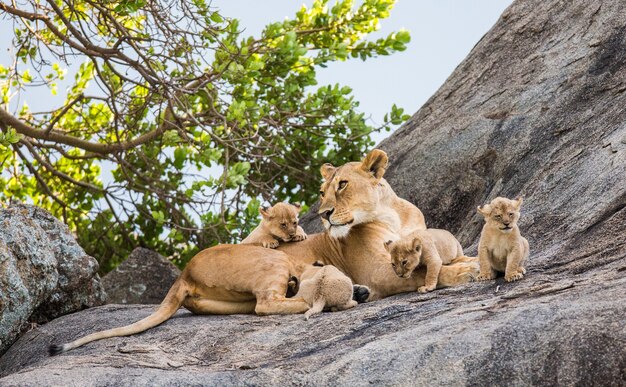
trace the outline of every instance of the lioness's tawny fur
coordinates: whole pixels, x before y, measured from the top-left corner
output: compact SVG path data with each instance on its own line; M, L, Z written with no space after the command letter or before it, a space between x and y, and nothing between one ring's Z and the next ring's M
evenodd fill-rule
M301 278L298 293L295 295L305 300L311 307L305 314L305 320L308 320L313 315L321 313L324 308L330 308L331 312L349 309L356 306L357 302L352 299L353 295L353 285L351 279L332 265L317 266L312 264L303 271Z
M455 259L463 256L463 250L458 240L449 231L438 229L429 229L423 230L415 231L403 237L397 241L386 241L385 247L391 256L391 264L396 274L402 278L410 278L418 266L426 266L426 271L425 282L424 286L418 286L416 291L423 293L434 290L437 286L439 274L443 264L449 264Z
M498 196L488 204L478 208L478 212L484 216L486 222L483 227L479 244L480 273L477 280L490 280L496 278L496 272L504 272L505 281L509 282L521 279L526 272L524 265L529 253L529 245L527 240L521 236L517 222L520 216L520 210L523 198L512 200Z
M301 241L307 238L307 235L302 228L298 224L298 215L301 209L300 204L278 203L272 207L259 209L262 219L260 223L241 243L246 244L259 244L267 248L274 248L278 247L280 242Z

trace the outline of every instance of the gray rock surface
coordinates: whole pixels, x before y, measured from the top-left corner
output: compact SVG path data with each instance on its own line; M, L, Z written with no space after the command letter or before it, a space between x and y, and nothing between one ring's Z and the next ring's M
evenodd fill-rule
M32 323L43 323L62 315L103 303L105 295L97 274L98 265L95 259L85 254L82 248L78 245L66 226L44 210L33 206L16 204L0 212L0 354L5 352L22 331L29 328Z
M510 285L499 279L429 293L400 295L338 313L326 313L305 323L300 316L194 316L183 310L163 325L136 336L98 341L51 359L44 353L49 343L66 341L91 332L136 321L154 310L147 306L103 306L63 317L27 333L0 360L1 385L60 385L69 380L80 385L326 385L601 385L626 386L626 114L626 8L621 0L553 2L517 0L437 92L404 127L380 145L392 158L386 177L399 195L416 203L425 212L429 226L451 229L473 253L482 227L474 208L498 195L525 195L520 228L532 247L527 277Z
M168 260L156 252L143 248L136 248L125 261L121 263L118 267L103 277L102 282L107 295L107 303L126 304L159 304L163 299L171 286L180 274L180 270Z

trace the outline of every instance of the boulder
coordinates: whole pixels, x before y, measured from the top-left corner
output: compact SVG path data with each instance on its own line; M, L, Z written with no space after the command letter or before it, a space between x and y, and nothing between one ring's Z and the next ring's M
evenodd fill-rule
M0 211L0 354L5 352L22 331L38 323L43 323L60 316L92 306L104 304L105 295L97 274L98 265L95 259L87 255L77 243L67 227L46 211L32 205L16 204Z
M169 289L180 274L180 270L160 254L145 248L136 248L125 261L121 263L118 267L103 277L102 282L107 295L107 303L126 304L158 304L163 300Z
M64 342L97 330L127 324L150 314L152 306L104 306L65 316L25 334L0 361L0 384L55 385L71 381L81 385L207 385L220 384L257 385L278 384L301 385L626 385L626 190L626 10L621 0L552 2L517 0L463 61L437 93L394 135L380 145L392 158L386 176L397 193L421 207L430 226L453 230L470 254L475 253L482 222L475 208L496 196L525 196L520 227L532 250L525 279L509 284L500 279L439 290L426 294L404 294L304 321L302 316L195 316L183 310L164 324L139 335L98 341L51 359L45 352L50 343Z

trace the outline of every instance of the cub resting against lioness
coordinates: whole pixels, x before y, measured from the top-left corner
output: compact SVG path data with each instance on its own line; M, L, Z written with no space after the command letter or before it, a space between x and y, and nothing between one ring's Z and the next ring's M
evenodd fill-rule
M477 280L488 280L496 278L496 272L504 272L506 282L515 281L522 278L526 272L524 265L529 253L529 245L527 240L521 236L517 222L520 216L520 210L523 198L512 200L498 196L488 204L477 208L478 212L484 216L486 221L482 231L478 249L480 264L480 274Z
M311 307L305 314L305 320L307 320L312 316L321 313L325 307L334 312L349 309L354 307L358 304L353 298L353 285L351 280L334 266L316 263L307 267L303 272L296 297L302 297Z
M418 267L422 265L426 267L425 285L417 288L418 292L423 293L434 290L437 286L439 273L443 264L448 264L457 258L463 257L463 250L461 244L450 232L440 229L429 229L416 231L405 236L396 242L390 241L385 242L385 248L390 252L391 258L391 265L397 275L402 278L409 278Z
M413 291L424 284L425 271L420 269L409 279L398 278L390 266L389 255L382 244L388 240L397 240L403 232L426 228L423 215L418 208L396 195L383 177L389 160L383 151L373 150L360 162L351 162L339 167L326 164L320 168L324 181L321 187L320 214L327 232L310 235L305 241L281 244L276 250L252 245L220 245L201 251L191 260L156 311L150 316L134 324L93 334L65 345L50 347L51 354L58 353L101 338L134 334L158 325L169 319L181 305L197 314L274 313L304 313L310 306L302 299L285 297L290 277L302 275L298 264L311 264L317 260L336 267L351 278L354 283L368 287L370 292L355 284L356 301L374 300L399 293ZM440 287L457 285L469 282L479 272L477 259L464 257L455 260L449 265L442 266L438 282ZM249 258L260 259L263 270L257 270L257 264L250 263Z
M280 242L301 241L307 238L307 235L298 223L298 215L301 208L300 204L278 203L271 207L258 209L262 219L260 223L245 239L240 242L243 244L259 244L267 248L274 248L278 247Z

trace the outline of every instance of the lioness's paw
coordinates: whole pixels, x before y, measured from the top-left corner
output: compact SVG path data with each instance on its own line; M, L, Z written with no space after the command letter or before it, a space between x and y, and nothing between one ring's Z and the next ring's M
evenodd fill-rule
M484 281L491 280L495 278L495 275L491 273L481 273L476 277L476 281Z
M524 274L523 275L522 271L520 271L510 274L505 274L505 278L504 278L506 282L512 282L523 278Z

